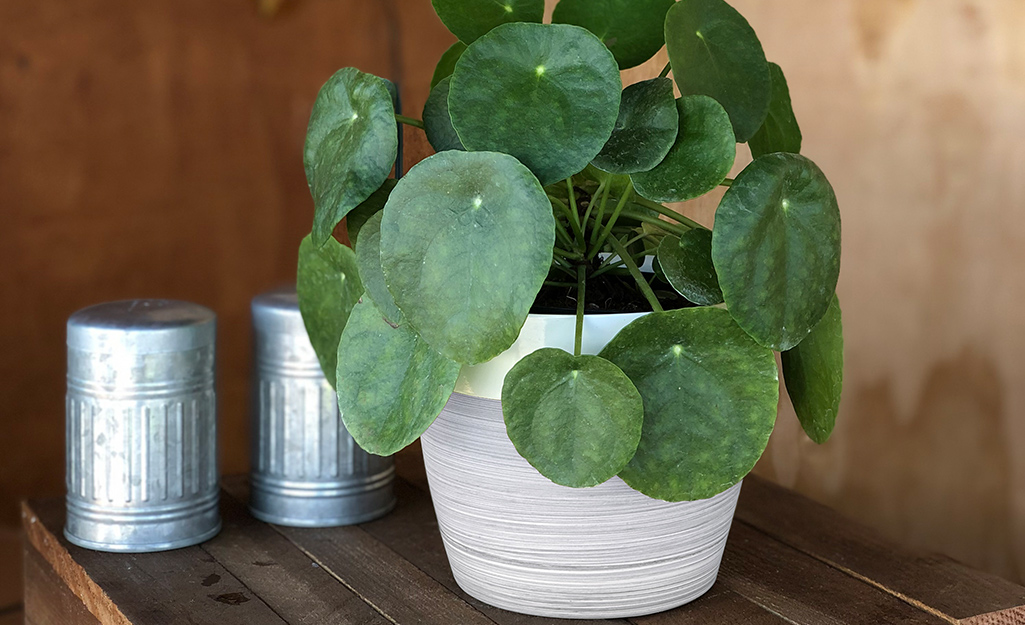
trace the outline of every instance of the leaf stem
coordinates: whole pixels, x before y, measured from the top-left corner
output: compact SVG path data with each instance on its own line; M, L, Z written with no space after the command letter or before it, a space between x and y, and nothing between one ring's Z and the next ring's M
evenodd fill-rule
M577 298L576 323L574 349L574 356L580 356L581 354L583 325L585 308L586 275L587 266L583 264L577 266Z
M573 247L573 241L571 236L563 223L558 219L555 220L556 228L556 233L563 243L569 247Z
M586 228L592 212L592 210L598 201L598 196L603 193L606 184L606 180L602 180L594 194L593 193L588 203L588 206L582 220L583 230L586 234ZM593 228L592 230L592 237L593 235Z
M671 69L671 63L667 62L667 63L659 75L660 78L663 78L667 76Z
M599 236L597 241L592 247L587 256L587 260L592 260L604 244L629 199L633 195L633 183L631 178L628 182L623 194L604 228Z
M604 189L596 218L596 223L598 227L592 228L590 235L590 242L592 245L596 241L598 233L604 217L605 209L611 187L611 184L607 184Z
M650 286L644 278L639 269L627 250L617 238L613 237L608 240L613 248L627 268L637 284L639 289L648 301L654 312L663 312L664 310L655 295Z
M725 178L720 184L720 186L731 187L733 182L734 182L734 179L730 178Z
M633 211L623 210L622 216L658 226L663 229L680 237L691 229L691 228L672 223L668 221Z
M573 282L569 282L551 281L547 280L543 282L544 286L557 287L561 287L572 288L577 287L577 283Z
M573 231L573 234L577 241L582 241L583 237L578 220L579 216L574 213L567 205L557 198L550 195L547 196L555 207L556 206L560 208L566 216Z
M578 252L573 252L567 251L557 247L553 247L553 254L562 258L573 260L582 260L583 258L582 254Z
M399 114L395 114L396 121L405 124L421 129L424 129L424 122L418 119L405 116Z
M680 213L661 204L647 199L638 195L633 199L634 203L655 211L685 225L690 229L696 228L707 229L699 223L685 216Z

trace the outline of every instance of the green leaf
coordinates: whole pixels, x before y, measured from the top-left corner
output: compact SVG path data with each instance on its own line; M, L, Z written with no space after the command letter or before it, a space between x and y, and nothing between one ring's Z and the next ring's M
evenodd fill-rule
M777 152L800 153L802 141L802 134L792 107L791 99L786 80L781 68L776 63L769 63L771 82L771 100L768 114L760 129L748 142L754 158L767 154Z
M394 108L392 98L383 79L351 68L344 68L332 76L319 92L310 117L304 152L304 165L315 208L313 232L313 242L322 246L331 235L333 228L353 209L381 187L391 170L396 159L398 142Z
M466 49L466 44L461 41L457 41L450 46L442 55L435 69L430 85L431 90L442 80L450 76L454 70L455 64Z
M840 404L843 381L843 339L841 311L838 300L835 295L825 315L812 331L798 346L781 354L785 385L803 429L812 440L820 444L827 441L834 427Z
M682 0L669 9L665 25L666 42L674 77L682 95L702 94L710 96L722 104L729 115L738 142L745 142L759 129L768 112L771 89L768 65L761 45L754 31L740 13L722 0Z
M502 152L514 156L534 172L544 185L578 173L598 154L610 137L616 122L622 86L617 65L609 50L592 34L580 27L568 25L514 23L498 27L471 45L458 61L451 79L449 105L452 123L467 150Z
M381 264L380 249L380 230L383 214L379 211L369 219L361 230L362 236L354 249L360 276L365 290L364 298L369 297L383 316L394 324L402 323L404 318L387 288Z
M352 246L356 245L360 230L369 218L382 210L397 181L391 178L385 180L384 184L366 200L356 207L346 215L346 227L348 236Z
M544 11L544 0L432 0L435 11L447 28L464 43L469 44L499 25L511 22L528 22L541 23Z
M664 23L667 10L674 4L674 0L562 0L556 5L552 19L553 23L565 23L584 27L600 38L614 55L621 70L639 65L652 57L664 44Z
M801 342L824 315L834 294L840 268L841 220L835 195L826 177L812 161L799 155L776 153L759 157L740 174L726 193L717 209L713 233L712 256L726 304L739 325L761 345L780 351L790 350Z
M386 319L368 299L364 298L355 307L338 344L337 396L343 423L348 431L363 449L378 455L390 455L410 444L428 428L443 408L452 392L461 368L458 364L436 353L406 324L395 324Z
M638 193L651 200L661 202L676 202L696 198L712 190L725 179L733 165L736 154L736 143L729 117L721 105L710 97L699 95L678 98L679 129L675 142L663 161L651 170L630 175Z
M441 152L447 150L464 150L463 146L453 127L449 113L448 99L451 77L446 77L432 89L426 102L423 113L423 120L428 141L436 152Z
M411 169L397 184L384 210L381 231L381 259L388 287L406 318L429 345L447 357L465 364L476 364L493 358L514 343L551 265L555 234L554 219L550 202L540 184L526 168L510 156L500 153L447 151L429 157Z
M340 336L354 306L363 292L354 252L330 236L324 246L316 245L309 234L301 243L299 249L297 280L298 305L310 340L327 380L333 384L335 379L336 355Z
M604 171L619 174L627 174L650 170L662 161L676 140L680 121L673 93L672 81L667 78L656 78L629 86L623 91L618 117L612 135L601 151L591 162L594 166Z
M702 306L712 306L724 302L711 256L712 232L702 228L696 228L687 232L681 237L666 236L659 245L657 258L667 280L677 292L684 296L687 300Z
M559 485L574 487L591 487L602 483L618 474L632 458L640 440L644 414L641 396L628 377L615 365L597 356L574 356L560 349L548 348L536 351L520 360L506 375L502 392L502 408L509 437L520 454L543 475Z
M635 384L643 399L645 415L642 436L636 454L620 475L631 487L651 497L671 501L707 499L727 489L747 475L764 450L775 421L778 397L777 367L772 352L755 344L721 308L691 308L648 314L625 327L599 355L619 366Z

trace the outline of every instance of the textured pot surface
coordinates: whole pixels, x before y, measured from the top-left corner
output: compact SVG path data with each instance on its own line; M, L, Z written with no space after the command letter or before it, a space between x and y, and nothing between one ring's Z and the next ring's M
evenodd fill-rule
M534 615L564 618L616 618L656 613L687 603L707 591L715 581L739 493L740 484L706 501L672 503L650 499L615 478L595 488L576 489L559 486L544 478L519 455L507 436L499 400L484 393L465 394L465 390L501 390L501 378L518 358L544 346L565 347L566 336L559 330L567 317L531 316L512 352L516 358L499 358L478 367L467 367L444 411L422 438L424 458L437 517L455 579L472 596L501 608ZM596 353L620 329L639 315L605 315L601 322L604 332L585 333L585 352ZM567 338L572 347L572 329Z

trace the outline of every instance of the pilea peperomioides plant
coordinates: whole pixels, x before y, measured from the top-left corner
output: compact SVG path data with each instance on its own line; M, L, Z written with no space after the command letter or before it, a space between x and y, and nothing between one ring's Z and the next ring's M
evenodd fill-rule
M372 453L391 454L417 439L443 409L463 366L486 362L511 347L536 302L576 302L576 353L544 348L522 359L506 376L501 400L509 437L523 457L551 481L574 488L597 485L617 475L647 496L672 501L708 498L742 480L763 452L776 418L779 385L774 351L780 351L787 388L806 432L818 443L827 440L837 414L842 378L842 330L836 291L840 260L840 217L834 192L818 166L799 154L801 137L782 70L768 61L748 21L722 0L561 0L550 24L542 24L543 0L434 0L435 11L460 40L441 57L421 121L395 114L389 82L347 67L323 85L311 115L304 158L315 207L314 229L300 248L298 285L301 311L326 375L335 384L344 423L357 442ZM597 309L653 311L628 325L597 355L581 355L583 316ZM398 181L388 178L396 155L397 122L421 127L438 153L420 162ZM710 230L662 204L697 198L721 186L728 186ZM623 88L619 71L646 61L665 44L671 61L660 76ZM754 160L731 181L738 143L748 143ZM345 217L354 250L335 241L331 231ZM644 271L646 256L656 256L652 271Z

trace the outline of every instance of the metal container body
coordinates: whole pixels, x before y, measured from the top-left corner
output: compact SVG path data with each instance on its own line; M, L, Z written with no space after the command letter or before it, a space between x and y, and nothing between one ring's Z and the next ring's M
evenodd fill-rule
M167 550L198 544L216 535L220 528L218 471L216 450L215 345L215 314L207 308L188 303L165 300L137 300L97 305L75 313L68 321L68 361L66 411L66 456L67 520L64 534L74 544L101 551L146 552Z
M300 527L326 527L361 523L384 515L394 507L394 466L391 458L368 454L357 445L342 423L333 390L324 377L302 320L294 287L259 295L252 303L255 348L251 491L250 510L258 519L275 524Z

